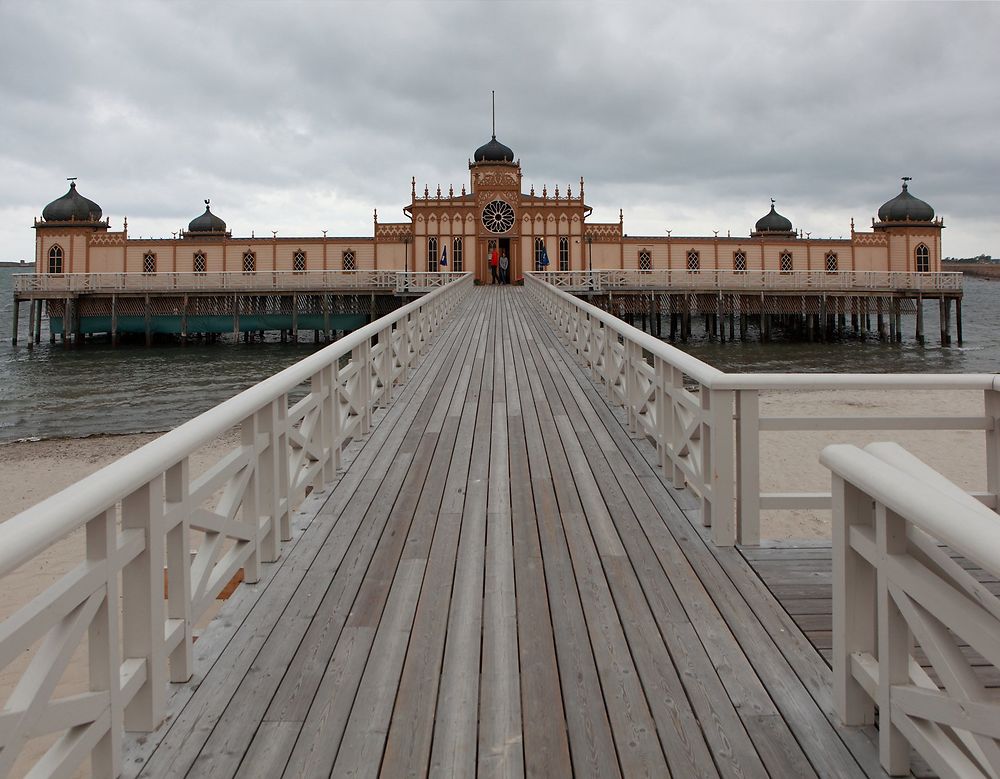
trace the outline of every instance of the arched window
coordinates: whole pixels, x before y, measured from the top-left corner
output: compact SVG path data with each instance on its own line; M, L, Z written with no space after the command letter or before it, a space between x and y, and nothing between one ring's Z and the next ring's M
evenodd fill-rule
M206 257L204 253L199 251L194 254L193 259L193 269L195 273L203 274L206 273Z
M929 250L927 246L921 243L916 248L915 254L916 258L916 271L922 273L926 273L930 271Z
M534 258L535 270L545 270L542 264L543 257L545 253L545 247L543 239L537 236L534 240Z
M463 272L463 240L460 236L453 239L452 270L456 272Z
M696 250L692 249L687 252L687 270L690 272L700 272L700 253Z
M302 250L297 250L293 255L293 272L304 272L306 269L306 253Z
M149 274L156 273L156 255L152 252L146 252L143 257L143 273Z
M779 260L779 268L782 273L789 273L793 271L793 262L792 253L785 251L781 253Z
M651 258L651 254L649 250L644 249L639 252L638 259L639 271L647 273L651 272L652 268Z
M432 237L428 239L427 250L427 272L434 272L439 270L438 259L438 241L436 237Z
M827 273L835 273L839 270L838 255L834 252L828 252L825 256L825 269Z
M569 271L569 240L566 236L559 239L559 271Z
M738 250L734 252L733 263L733 270L737 273L747 273L746 255L743 250Z
M58 245L53 245L48 252L48 272L51 274L63 274L63 249Z
M346 271L352 271L356 270L356 257L354 252L350 248L342 253L342 269Z
M256 270L256 260L254 252L248 251L243 254L243 273L254 273Z

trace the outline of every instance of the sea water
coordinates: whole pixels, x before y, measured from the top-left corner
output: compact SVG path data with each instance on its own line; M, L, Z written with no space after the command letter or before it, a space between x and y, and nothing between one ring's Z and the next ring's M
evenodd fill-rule
M81 437L95 434L164 431L174 427L316 351L310 334L302 334L309 342L281 344L275 340L245 344L226 337L216 344L159 344L151 349L139 344L112 346L95 341L79 348L64 348L61 343L50 344L43 317L42 343L28 350L28 305L21 303L20 345L11 347L13 274L24 270L0 267L0 443L32 438ZM914 317L903 317L904 343L893 344L849 338L829 343L809 343L780 339L764 344L753 341L720 343L706 338L695 320L691 341L677 346L724 371L894 373L963 373L1000 371L1000 281L965 277L963 307L963 346L941 347L938 343L939 326L936 300L925 303L925 347L914 342Z

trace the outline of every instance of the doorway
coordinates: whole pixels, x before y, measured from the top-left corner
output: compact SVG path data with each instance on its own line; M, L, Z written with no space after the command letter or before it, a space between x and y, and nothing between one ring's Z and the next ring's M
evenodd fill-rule
M515 255L517 243L510 238L489 238L480 240L480 253L476 277L481 284L491 284L492 276L490 271L489 260L491 253L495 249L500 253L505 253L509 262L509 279L512 283L520 274L520 265Z

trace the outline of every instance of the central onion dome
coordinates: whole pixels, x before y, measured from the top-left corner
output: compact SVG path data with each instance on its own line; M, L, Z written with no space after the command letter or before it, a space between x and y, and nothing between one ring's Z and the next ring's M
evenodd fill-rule
M883 204L878 211L878 219L883 222L897 221L918 222L928 222L934 219L935 211L929 204L913 196L908 191L908 177L903 180L901 192L895 197Z
M494 134L490 141L477 149L474 154L473 161L477 163L486 162L501 162L514 163L514 152L508 147L497 140Z
M70 188L66 194L48 204L43 210L42 215L44 220L48 222L56 222L75 221L92 223L101 221L102 210L99 205L79 194L76 188L75 181L71 181Z
M207 199L205 202L206 208L204 213L191 221L188 228L188 233L207 234L222 234L226 233L226 223L221 218L210 212L210 204Z
M756 222L755 233L779 233L784 234L793 233L793 226L790 220L776 212L775 207L775 202L772 198L770 212Z

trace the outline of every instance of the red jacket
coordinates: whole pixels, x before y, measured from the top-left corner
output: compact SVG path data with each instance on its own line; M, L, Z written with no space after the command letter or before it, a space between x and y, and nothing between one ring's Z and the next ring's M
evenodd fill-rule
M495 248L490 255L489 264L492 266L498 266L498 252Z

